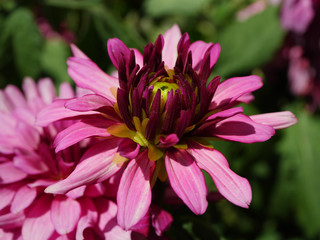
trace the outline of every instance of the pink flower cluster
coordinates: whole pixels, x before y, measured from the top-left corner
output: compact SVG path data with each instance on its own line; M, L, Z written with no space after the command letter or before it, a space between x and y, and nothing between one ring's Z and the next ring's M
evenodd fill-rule
M203 214L207 208L207 189L202 170L210 175L221 195L235 205L247 208L252 200L251 188L248 181L231 170L223 154L214 148L214 141L223 140L250 143L267 141L274 134L275 130L295 124L297 120L289 111L250 116L244 115L242 107L235 106L240 102L249 103L253 98L252 92L263 86L261 79L256 76L236 77L220 82L220 77L213 78L207 86L207 81L220 54L220 45L198 41L191 43L188 34L181 35L179 27L175 25L164 34L158 37L155 43L148 43L142 55L137 49L130 49L121 41L115 38L108 41L109 56L117 71L117 77L106 74L79 49L72 44L73 57L68 60L69 74L81 90L76 95L68 84L61 84L58 97L50 79L42 79L36 84L32 79L25 79L22 93L17 87L7 86L0 94L0 186L0 239L159 239L170 226L173 216L152 202L153 191L158 181L166 182L168 187L196 214Z
M57 133L77 123L76 119L56 122L45 127L39 127L35 125L36 114L54 101L58 101L75 97L74 91L69 84L65 83L60 86L59 96L56 96L52 81L48 79L40 79L37 84L31 78L25 78L23 85L24 94L15 86L10 85L0 92L0 176L0 239L84 239L131 239L132 232L136 231L137 238L141 239L140 235L148 236L151 222L156 234L161 235L162 231L168 228L172 220L171 215L157 206L152 206L141 221L133 227L133 231L125 231L119 227L116 220L117 206L114 200L116 194L119 176L115 175L107 181L88 186L82 186L71 191L64 195L57 195L44 192L45 188L66 178L81 160L83 153L94 144L98 144L98 140L90 141L83 141L57 153L54 152L53 143ZM84 94L82 89L77 96Z

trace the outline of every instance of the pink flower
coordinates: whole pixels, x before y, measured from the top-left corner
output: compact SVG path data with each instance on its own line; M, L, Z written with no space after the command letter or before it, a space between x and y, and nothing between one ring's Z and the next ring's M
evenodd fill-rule
M315 13L315 10L313 4L314 0L284 0L283 6L281 12L281 22L284 29L289 30L290 30L299 34L303 34L307 29L309 25L314 17Z
M43 193L46 187L63 179L74 169L82 154L87 148L88 143L82 142L55 154L52 145L57 132L71 125L76 121L60 121L42 128L35 126L35 115L48 104L57 98L53 84L49 79L41 79L37 85L32 79L26 78L23 83L24 95L17 87L10 85L0 92L0 119L1 123L0 128L0 239L83 239L89 232L100 235L115 234L125 237L131 235L117 226L117 221L109 222L109 220L116 217L117 206L110 200L101 196L105 195L104 185L100 184L80 187L69 192L65 195L58 195ZM65 83L60 86L60 98L67 98L74 97L74 93L69 84ZM100 210L100 205L103 201L104 208ZM104 229L107 222L109 229Z
M288 112L259 115L251 117L244 114L242 107L234 107L237 103L251 101L253 97L250 93L262 86L262 81L258 76L236 77L220 83L220 77L213 78L207 86L207 80L219 56L221 45L199 41L190 44L188 33L181 35L179 27L175 25L164 34L160 35L154 44L150 43L145 47L143 55L135 49L129 49L123 42L115 38L108 41L109 56L118 73L118 78L106 74L80 50L72 46L74 57L69 58L68 62L70 75L79 87L91 90L91 94L51 104L38 115L38 124L43 126L56 120L77 118L82 120L58 134L55 140L56 151L58 152L86 138L98 137L107 139L91 147L84 155L72 173L65 179L48 187L45 191L62 194L81 186L103 181L122 169L123 171L117 194L117 202L118 208L117 217L119 225L125 229L131 229L148 211L152 198L151 189L158 178L162 181L168 179L173 190L195 214L205 213L207 206L207 189L201 169L209 173L220 193L228 200L236 205L247 208L251 201L251 188L247 180L233 172L224 156L212 146L214 140L226 140L247 143L262 142L268 140L274 133L274 128L286 127L296 123L296 119L292 113Z

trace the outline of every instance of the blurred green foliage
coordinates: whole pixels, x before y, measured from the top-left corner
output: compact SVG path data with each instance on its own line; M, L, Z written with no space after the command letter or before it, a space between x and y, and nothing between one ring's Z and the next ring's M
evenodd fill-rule
M263 11L244 21L237 21L236 13L253 2L253 0L200 0L196 1L186 0L134 0L130 1L120 0L60 0L24 1L2 0L0 4L0 87L4 88L8 83L20 86L23 77L30 76L36 79L49 76L53 78L57 85L64 81L70 81L67 71L66 59L71 55L68 43L73 42L104 70L110 73L113 68L107 54L106 43L108 38L118 37L129 46L142 50L148 41L154 41L158 34L162 33L176 22L184 32L189 32L192 41L201 40L220 43L222 47L221 55L214 72L224 78L236 75L243 75L257 73L264 77L264 65L272 60L277 50L282 46L285 33L279 24L279 7L269 6ZM320 138L320 130L319 117L308 113L303 107L303 100L294 99L288 92L287 78L273 86L270 79L264 79L265 87L257 92L257 100L245 112L253 114L268 110L278 111L289 108L298 116L299 122L296 126L278 132L274 138L265 143L247 144L224 142L215 142L214 146L226 156L233 170L250 181L253 191L253 201L249 209L241 209L224 200L210 204L207 212L201 216L195 216L186 206L163 206L174 215L174 222L167 235L172 239L252 239L267 240L290 239L318 239L320 234L320 151L318 145ZM43 19L51 27L46 33L38 26ZM213 181L207 178L210 189L214 190ZM66 32L74 36L68 38Z

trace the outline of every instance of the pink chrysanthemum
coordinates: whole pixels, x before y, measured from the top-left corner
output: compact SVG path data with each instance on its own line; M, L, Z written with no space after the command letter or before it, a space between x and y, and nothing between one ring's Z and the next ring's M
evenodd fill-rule
M236 77L220 83L220 77L213 78L207 86L207 81L220 53L220 45L198 41L191 44L188 34L181 35L179 27L175 25L163 35L160 35L154 44L150 43L145 47L143 55L135 49L129 49L123 42L115 38L108 41L109 56L118 73L118 78L106 74L82 52L72 45L74 55L68 61L70 75L79 87L91 90L93 94L60 102L54 102L38 115L38 124L43 126L59 119L75 117L82 120L58 134L55 140L56 151L58 152L88 137L99 137L108 139L91 147L68 178L47 188L46 192L63 193L80 186L105 180L121 169L124 169L117 194L117 202L118 208L117 217L119 225L128 230L145 215L151 203L151 190L157 179L164 181L168 179L174 191L195 214L203 214L207 207L207 190L202 170L206 171L212 178L219 192L232 203L247 208L251 201L251 189L247 180L237 175L231 170L225 157L211 145L214 140L218 139L248 143L267 141L274 133L274 129L290 126L297 121L291 112L274 113L254 116L244 116L242 107L233 107L240 102L249 102L253 97L250 93L262 86L262 81L258 76ZM111 143L116 143L117 147L113 147Z
M37 85L33 80L26 78L23 85L25 97L17 87L10 85L0 92L0 217L0 239L31 239L35 240L56 239L131 239L131 231L125 231L116 224L117 205L105 196L114 197L112 189L117 188L118 183L112 183L113 177L109 182L88 186L83 186L73 190L64 195L56 195L43 192L46 187L63 179L71 172L79 161L82 153L87 149L88 142L82 142L57 153L54 152L52 145L57 132L75 123L74 121L60 121L43 128L35 126L35 115L48 104L57 98L53 84L49 79L41 79ZM153 217L157 223L152 225L159 235L169 226L172 220L171 215L160 209L153 207L142 222L135 226L135 231L148 235L149 228L148 221ZM74 97L73 89L66 83L60 86L60 98L69 98ZM111 146L116 147L114 141Z

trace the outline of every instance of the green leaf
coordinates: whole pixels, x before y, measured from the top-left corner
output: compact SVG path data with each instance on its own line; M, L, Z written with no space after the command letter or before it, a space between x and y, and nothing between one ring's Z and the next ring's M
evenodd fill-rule
M282 160L279 172L279 185L275 191L274 198L273 209L276 214L283 216L284 211L287 212L292 208L300 225L308 236L314 236L320 233L320 180L319 176L320 168L320 150L319 146L320 138L320 118L317 116L313 116L301 108L295 112L299 112L297 115L299 121L296 125L284 130L284 136L279 147Z
M66 62L68 57L70 56L70 52L69 47L64 41L58 38L46 40L42 54L41 60L42 67L45 72L49 75L52 76L55 81L58 85L63 82L71 80L68 74L67 70L67 66Z
M5 38L10 37L12 40L13 49L14 53L14 61L17 69L18 69L20 77L31 76L29 77L37 78L40 73L41 68L40 65L40 59L43 42L43 39L34 20L32 13L27 9L21 8L12 12L12 13L7 20L4 31Z
M45 3L50 6L61 7L75 9L85 9L102 4L102 0L67 0L69 1L61 0L45 0Z
M148 0L150 1L145 1L145 4L146 12L151 15L155 17L158 17L166 15L175 15L179 14L184 15L192 15L196 13L200 10L205 6L205 4L209 2L208 0L196 0L198 1L190 0Z
M264 11L250 18L244 22L235 22L231 24L220 34L218 42L221 44L221 54L217 65L215 69L216 73L222 76L230 76L234 74L245 73L249 72L253 69L260 66L270 60L283 41L284 33L280 25L279 20L278 8L274 7L270 7Z

